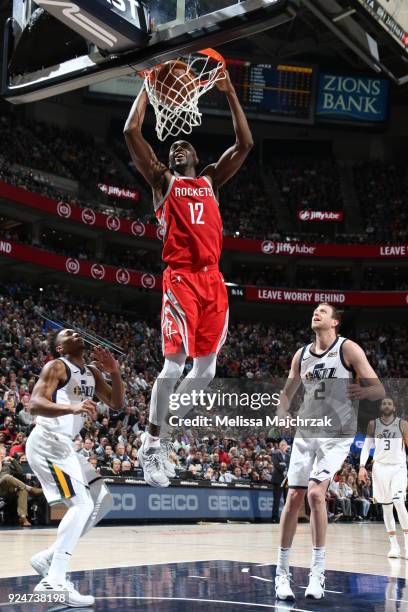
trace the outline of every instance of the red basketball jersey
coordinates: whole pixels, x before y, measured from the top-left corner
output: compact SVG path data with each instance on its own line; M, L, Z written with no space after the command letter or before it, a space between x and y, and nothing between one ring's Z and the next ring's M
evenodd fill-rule
M173 176L163 200L156 209L156 215L163 229L164 243L162 258L172 268L179 267L200 268L211 265L218 265L222 248L222 223L218 203L214 195L210 180L204 176L194 178Z

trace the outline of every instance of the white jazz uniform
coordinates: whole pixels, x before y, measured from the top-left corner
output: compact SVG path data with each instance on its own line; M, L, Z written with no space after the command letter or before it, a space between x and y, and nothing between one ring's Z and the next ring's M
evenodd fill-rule
M70 414L59 417L36 417L36 426L27 440L26 451L27 458L30 466L40 481L45 496L49 504L53 504L68 500L75 495L75 482L80 482L87 486L101 478L86 458L76 452L74 447L73 438L78 435L83 426L84 416ZM81 369L65 358L59 358L65 364L67 375L67 380L64 386L58 387L52 401L64 405L80 403L86 399L92 400L95 392L95 379L91 370L87 367Z
M375 445L374 456L374 461L372 473L373 479L373 497L377 503L384 504L391 504L395 501L400 499L405 501L407 485L407 472L406 455L401 426L401 419L397 417L389 424L384 424L381 418L377 418L375 422L374 441Z
M298 414L300 418L331 419L330 426L298 428L292 448L288 476L288 487L293 488L307 488L310 479L319 482L333 478L347 456L357 428L357 415L354 403L347 398L347 388L353 378L353 371L344 362L342 350L346 338L339 336L325 352L319 355L312 351L312 344L305 346L300 354L300 374L304 389L304 400Z

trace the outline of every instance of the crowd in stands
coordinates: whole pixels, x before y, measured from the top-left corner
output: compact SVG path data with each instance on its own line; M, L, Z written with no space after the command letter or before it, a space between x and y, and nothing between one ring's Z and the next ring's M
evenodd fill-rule
M405 198L408 173L405 165L372 161L354 166L354 183L365 227L361 233L345 234L339 225L335 233L315 228L314 233L293 230L283 232L270 195L262 177L268 175L272 177L292 218L294 228L300 229L295 215L299 209L325 210L343 210L343 198L339 167L333 159L292 157L271 158L261 167L254 153L238 174L221 189L220 196L225 234L252 238L328 243L406 242L408 234ZM134 169L124 142L113 139L111 144L98 143L87 132L66 128L30 119L29 123L15 113L0 113L1 140L0 145L0 179L52 197L91 207L109 214L113 211L119 215L134 219L153 220L150 204L151 197L150 190ZM95 187L98 182L134 189L142 193L142 202L137 204L130 201L110 200ZM74 198L52 185L50 178L42 176L41 171L78 181L81 187L81 195ZM215 160L204 148L200 168ZM159 158L166 160L168 148L161 145L157 147Z
M332 160L289 159L279 158L271 164L270 169L275 177L283 199L294 215L299 210L315 210L336 211L343 209L343 202L339 172L336 162Z
M159 321L129 320L122 315L105 309L103 304L75 297L62 286L47 286L41 294L29 285L7 285L0 288L0 445L6 445L6 456L11 456L21 463L25 462L24 446L35 420L29 412L28 405L33 388L43 365L52 358L47 343L50 327L34 308L42 308L56 319L80 326L92 333L104 335L123 348L125 356L120 358L120 366L126 389L126 401L121 412L113 412L102 402L98 402L98 418L97 422L86 421L76 442L77 449L106 474L141 473L137 458L140 435L146 428L151 388L162 363ZM225 432L198 437L194 430L184 429L175 433L175 455L178 474L220 482L273 482L273 455L278 449L280 434L278 430L256 431L240 439L227 437ZM217 375L222 378L237 378L256 383L287 375L292 355L298 347L310 341L311 331L297 323L287 324L237 323L232 325L226 345L219 357ZM353 336L364 348L370 361L381 376L398 378L404 376L408 366L408 333L405 327L354 330ZM367 516L371 503L371 490L356 482L356 456L351 455L328 493L328 507L331 518ZM291 430L285 434L290 445L293 434Z
M369 241L377 242L404 243L408 241L408 218L406 193L407 195L408 178L407 165L403 163L393 163L371 162L354 166L354 180L360 203L360 207L366 227L366 233Z

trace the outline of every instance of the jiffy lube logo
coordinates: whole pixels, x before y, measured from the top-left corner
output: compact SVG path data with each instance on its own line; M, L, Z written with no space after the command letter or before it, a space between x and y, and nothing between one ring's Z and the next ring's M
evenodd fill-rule
M261 246L262 252L267 255L303 255L313 255L316 250L316 246L312 245L308 245L303 243L277 242L268 241L264 241Z
M268 254L272 254L274 253L276 248L274 242L267 240L263 242L262 243L261 248L263 253Z

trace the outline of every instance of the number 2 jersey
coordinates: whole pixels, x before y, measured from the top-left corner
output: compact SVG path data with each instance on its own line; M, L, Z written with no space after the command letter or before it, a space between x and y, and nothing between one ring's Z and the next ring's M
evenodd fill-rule
M381 464L406 466L406 454L401 425L401 419L397 417L389 424L384 424L381 418L375 419L374 442L375 446L374 457L374 461Z
M162 258L172 269L185 268L193 270L215 265L218 266L222 248L222 223L218 203L215 197L210 179L204 176L194 178L172 176L167 191L162 200L156 207L156 215L163 230L163 249Z
M354 435L356 428L356 410L353 402L347 396L347 386L353 382L354 370L346 365L343 355L343 348L346 338L339 336L324 353L318 354L312 350L313 343L304 347L301 353L299 368L304 390L304 400L299 416L304 417L324 418L326 416L332 420L331 425L325 428L325 434L330 437L338 435Z

